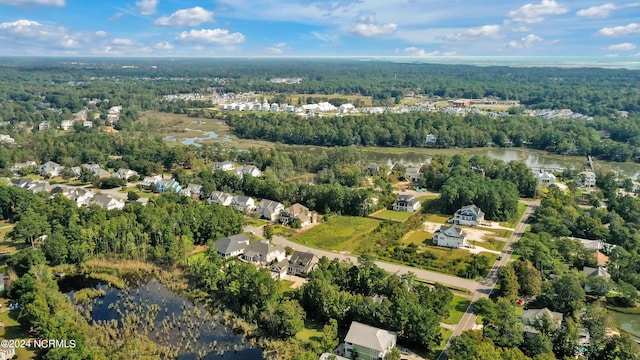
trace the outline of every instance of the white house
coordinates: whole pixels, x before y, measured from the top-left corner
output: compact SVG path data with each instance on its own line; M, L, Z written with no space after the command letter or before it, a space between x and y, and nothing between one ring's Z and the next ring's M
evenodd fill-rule
M455 225L442 225L439 229L434 232L433 239L433 245L452 248L458 248L463 247L467 245L467 235L459 226Z
M473 204L471 205L464 206L455 212L453 219L449 220L454 224L458 225L475 226L484 223L484 212L482 212L480 208Z
M425 144L428 145L436 145L437 141L437 136L433 134L429 133L425 138Z
M0 142L9 143L15 143L15 139L10 136L11 135L4 134L0 134Z
M588 188L594 188L596 185L596 176L594 172L590 171L584 171L578 174L578 186Z
M219 191L216 191L211 194L207 200L208 205L209 204L218 204L224 206L228 206L232 205L233 195Z
M214 170L232 171L235 169L234 166L233 162L229 161L225 161L221 162L214 162Z
M123 168L120 168L111 176L116 177L125 180L126 180L133 176L137 176L139 174L135 171L130 169Z
M280 221L285 225L299 221L302 228L308 225L317 221L317 214L311 211L306 207L298 203L297 203L281 211L280 217Z
M255 203L253 198L247 196L235 195L232 197L231 206L234 208L239 211L246 213L253 211L256 208Z
M411 195L402 194L398 196L396 201L393 205L393 210L397 211L410 212L414 212L418 210L421 206L420 202Z
M555 184L556 180L556 176L552 173L544 170L540 170L540 171L534 173L534 177L535 177L539 185L544 186Z
M280 262L286 258L286 253L284 247L271 244L268 240L262 240L262 241L250 243L242 255L243 260L256 264L266 265L273 262Z
M419 179L421 174L420 171L421 167L410 167L405 170L405 179L413 182L417 182Z
M65 131L72 129L73 127L74 122L71 120L65 120L61 122L60 128Z
M249 238L243 233L242 233L220 239L214 243L214 246L221 257L226 259L227 258L238 256L243 254L244 250L249 246Z
M0 360L6 360L13 359L16 353L15 352L15 347L10 347L0 346Z
M258 205L257 210L258 214L262 217L271 221L277 221L281 213L285 208L283 204L275 201L266 199L262 199Z
M125 207L125 202L110 195L102 194L98 194L100 195L95 195L93 199L92 204L96 205L106 210L112 210L116 209L121 210Z
M344 356L349 359L370 360L376 360L383 359L389 351L390 351L396 346L397 336L395 332L388 331L353 321L345 338L344 349Z
M240 177L241 178L245 175L250 175L253 177L258 177L263 176L261 172L256 166L252 165L244 165L242 166L237 168L236 173L236 175Z
M140 186L144 189L148 190L152 190L155 186L156 183L162 181L162 176L158 175L153 175L155 176L148 176L144 178Z
M12 166L11 170L14 172L16 172L21 169L25 167L33 166L34 167L37 165L35 161L28 161L21 163L17 163Z
M60 172L62 171L63 167L55 162L49 161L39 167L39 174L44 177L54 177L59 176Z

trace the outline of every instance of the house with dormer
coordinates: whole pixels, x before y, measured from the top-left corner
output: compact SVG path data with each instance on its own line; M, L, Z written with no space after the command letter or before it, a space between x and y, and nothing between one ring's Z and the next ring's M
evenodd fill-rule
M137 172L133 170L124 168L120 168L111 176L125 180L127 180L133 176L138 176Z
M312 253L303 252L299 251L294 251L290 257L288 263L288 274L293 275L305 277L314 269L315 269L319 261L318 257Z
M192 198L198 200L200 199L203 193L203 186L198 184L188 184L187 188L182 189L180 193L183 196L187 196Z
M467 246L467 235L459 226L455 225L442 225L439 229L434 232L432 241L433 245L451 248L458 248Z
M92 205L96 205L103 209L108 210L115 210L113 209L121 210L125 207L125 202L110 195L104 194L100 194L94 196L91 202Z
M256 264L265 265L275 262L280 262L286 258L286 253L284 247L272 244L266 240L251 242L242 255L242 260Z
M285 225L294 223L299 222L300 226L304 227L310 224L317 222L317 214L306 207L298 203L284 209L282 211L280 214L280 221Z
M244 213L249 213L255 210L256 208L254 199L250 197L241 195L234 195L232 198L231 205L233 208Z
M140 185L143 189L148 190L152 190L155 188L155 184L158 182L163 180L162 176L160 175L152 175L154 176L149 176L145 177Z
M219 191L216 191L212 193L211 194L207 200L208 205L209 204L218 204L224 206L228 206L232 205L233 195L223 192Z
M55 177L59 176L64 167L61 165L51 161L49 161L39 167L38 170L39 174L44 177Z
M459 225L474 226L482 224L485 222L484 215L485 215L478 206L473 204L464 206L455 212L454 217L448 221L454 224Z
M595 173L591 171L582 171L584 172L580 172L577 176L577 182L579 187L588 188L592 188L596 187L596 182L597 178Z
M556 176L552 173L544 170L541 170L534 173L534 176L540 186L546 186L550 185L555 184L556 180Z
M256 166L252 165L244 165L242 166L237 168L236 171L236 175L242 179L245 175L249 175L253 177L258 177L263 176L261 172Z

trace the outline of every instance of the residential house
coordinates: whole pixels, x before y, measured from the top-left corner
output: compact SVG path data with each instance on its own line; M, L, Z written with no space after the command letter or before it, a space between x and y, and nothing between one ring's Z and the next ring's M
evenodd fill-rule
M111 176L125 180L127 180L133 176L138 176L137 172L133 170L124 168L120 168Z
M421 173L420 171L421 167L407 167L405 171L405 177L404 175L405 180L408 180L412 182L416 182L420 179Z
M288 270L287 270L290 275L295 275L305 277L314 269L315 269L319 261L318 257L312 253L303 252L299 251L294 251L290 257L288 263Z
M246 234L242 233L222 238L214 243L214 246L219 255L224 259L237 256L242 255L244 251L249 245L250 241Z
M254 211L256 207L255 203L253 198L246 196L238 195L234 195L231 202L231 206L237 210L242 212L247 213Z
M437 136L433 134L429 133L425 138L425 144L428 145L436 145L437 143Z
M0 346L0 360L9 360L14 358L16 354L15 349L17 348L14 348L16 347Z
M83 127L89 127L89 128L93 127L93 122L89 120L84 120L82 124Z
M372 176L379 174L381 168L379 164L373 163L369 163L369 165L365 167L365 169L364 170L367 175Z
M96 176L102 179L105 178L110 177L113 175L112 174L105 170L101 169L100 165L98 164L82 164L81 167L83 167L90 171L93 176ZM79 172L77 176L81 175L80 174Z
M188 185L184 190L183 188L180 194L184 196L192 197L194 199L199 200L202 195L203 191L203 186L198 184L188 184Z
M115 210L113 209L121 210L125 207L125 202L110 195L104 194L99 194L94 196L93 200L91 203L92 205L96 205L106 210Z
M38 125L38 129L39 131L43 131L47 130L51 128L51 123L48 121L43 121L45 122L40 122Z
M452 248L458 248L462 247L467 246L467 235L459 226L455 225L442 225L439 229L434 232L433 239L433 245Z
M281 213L284 209L284 204L271 200L266 199L262 199L259 203L257 209L259 216L272 221L277 221Z
M78 166L73 166L75 167L71 167L70 170L76 178L80 176L82 172L82 168Z
M100 168L98 169L97 169L93 175L101 179L108 178L112 176L112 174L108 171Z
M524 310L521 315L524 326L523 330L527 333L531 334L535 334L539 332L536 328L542 325L542 321L546 318L552 326L556 329L560 329L563 319L563 314L558 312L554 312L545 307L541 309L534 309Z
M609 257L597 250L594 252L595 260L596 258L596 263L598 267L606 266L607 265L609 261Z
M395 332L388 331L353 321L345 338L344 349L344 356L349 359L368 360L375 360L384 359L387 353L396 346L397 336Z
M61 122L60 128L65 131L69 130L73 128L74 122L71 120L65 120Z
M338 355L327 353L322 353L319 358L319 360L350 360L346 358Z
M584 171L579 173L577 178L578 184L579 187L588 188L592 188L596 187L596 176L594 172L590 171Z
M540 170L540 171L534 173L534 177L535 177L539 185L543 186L547 186L553 184L555 184L556 180L556 176L552 173L544 170Z
M216 191L211 194L207 200L208 205L209 204L218 204L224 206L228 206L232 205L233 195L219 191Z
M280 262L286 258L286 253L284 247L271 244L270 242L266 240L255 242L251 242L242 255L243 260L256 264L266 265L275 262Z
M289 266L289 260L285 258L281 261L273 264L270 268L270 271L273 279L283 279L287 275Z
M86 206L90 205L95 195L90 189L80 188L75 188L69 192L68 198L76 202L78 207Z
M48 182L44 181L43 181L33 180L35 181L31 181L28 187L28 189L35 193L45 192L49 192L51 190L51 186Z
M214 170L232 171L236 169L235 168L233 162L229 161L225 161L221 162L214 162Z
M163 179L155 183L154 191L159 193L170 192L176 193L180 193L182 189L179 183L174 179Z
M145 177L140 185L143 189L147 190L151 190L155 188L155 184L163 180L162 176L158 175L153 175L155 176L149 176Z
M420 209L421 203L416 199L415 199L413 195L401 194L396 200L393 205L393 210L397 211L410 212L414 212Z
M15 163L12 167L11 169L14 173L18 171L23 168L28 167L36 167L36 165L37 165L35 161L25 161L27 162L19 163Z
M258 177L263 176L261 172L256 166L252 165L244 165L242 166L237 168L236 173L238 177L242 178L246 175L250 175L253 177Z
M18 187L24 189L28 189L29 184L34 180L27 178L19 178L12 181L12 185L15 187Z
M610 279L611 277L606 268L601 266L595 267L596 268L590 267L585 267L587 266L583 267L582 273L586 276L587 279L597 277L601 277L605 279ZM591 292L591 289L587 281L585 285L585 290L587 293Z
M453 219L449 221L457 225L461 225L474 226L485 223L484 216L484 212L482 212L480 208L473 204L471 205L464 206L455 212Z
M304 227L317 221L317 214L311 211L306 207L298 203L296 203L289 207L282 210L280 214L280 221L285 225L294 223L299 222L300 226Z
M62 166L54 162L50 161L49 161L39 167L38 171L41 176L46 177L54 177L59 176L63 168Z

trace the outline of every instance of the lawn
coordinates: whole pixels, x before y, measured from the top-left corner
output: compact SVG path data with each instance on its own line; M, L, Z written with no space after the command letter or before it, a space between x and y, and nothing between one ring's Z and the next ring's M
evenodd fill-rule
M407 246L411 244L414 244L418 246L423 245L423 244L426 240L431 240L433 235L431 233L424 231L413 231L403 237L400 241L401 241L402 245Z
M305 232L296 234L290 237L291 241L304 245L316 248L328 250L349 251L355 251L362 241L366 240L366 235L376 228L381 221L369 218L345 216L336 216L329 219L320 225L316 226Z
M407 219L412 215L413 215L413 212L405 212L390 210L386 210L379 212L375 213L375 215L370 217L385 219L395 221L403 222Z
M297 233L297 230L287 226L279 225L273 225L273 234L276 235L286 237L292 236Z
M316 341L316 339L320 339L323 333L322 330L323 326L318 324L313 321L309 320L305 320L305 324L304 329L300 330L296 335L296 339L306 342Z
M467 309L470 303L470 300L459 296L454 296L452 301L450 314L449 317L443 320L444 323L454 325L459 323Z
M506 244L506 242L490 238L483 241L469 241L470 244L485 248L486 249L498 251L502 251Z
M431 214L427 216L426 221L445 224L449 218L451 218L452 217L448 215L436 214Z
M431 357L431 359L435 360L439 358L442 351L447 342L452 335L452 331L447 329L441 328L442 340L441 344L435 349L433 349L433 354Z
M256 227L260 227L262 226L270 223L269 221L262 219L257 219L253 217L245 217L247 224Z
M282 280L277 281L277 292L286 297L289 297L294 291L295 290L290 287L294 284L294 282L286 280Z
M0 327L0 339L24 339L28 338L27 334L22 330L20 329L19 324L15 319L18 311L5 311L0 313L0 322L4 322L4 327ZM24 349L16 349L17 360L26 360L35 358L35 352ZM3 309L7 309L8 302L6 299L0 298L0 303Z

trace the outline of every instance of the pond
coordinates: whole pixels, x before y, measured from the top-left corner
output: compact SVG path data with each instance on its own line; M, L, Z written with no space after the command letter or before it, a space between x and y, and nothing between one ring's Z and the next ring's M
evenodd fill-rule
M262 359L262 350L258 348L250 348L249 343L244 341L242 336L233 334L232 329L222 324L216 316L210 314L203 306L195 304L186 298L176 294L163 285L155 277L147 281L139 282L137 286L125 290L113 289L94 282L91 286L105 291L105 296L94 299L91 304L91 317L93 321L104 321L117 320L122 327L122 315L130 312L137 308L142 312L139 316L147 318L147 313L152 314L151 318L155 317L153 324L153 331L149 333L150 339L160 345L170 346L181 351L177 359L184 360L209 359L256 360ZM61 280L60 289L73 299L75 291L68 287L75 286L78 291L78 284L88 285L83 278L74 277Z
M610 311L610 313L616 325L621 329L635 336L640 337L640 314L626 314L618 312Z

